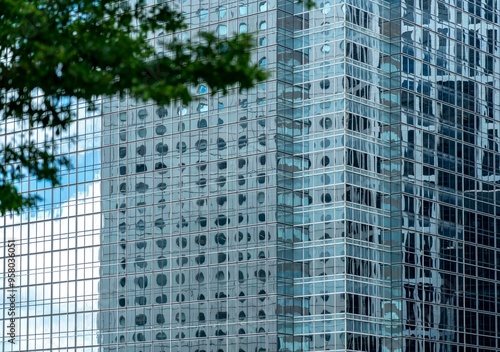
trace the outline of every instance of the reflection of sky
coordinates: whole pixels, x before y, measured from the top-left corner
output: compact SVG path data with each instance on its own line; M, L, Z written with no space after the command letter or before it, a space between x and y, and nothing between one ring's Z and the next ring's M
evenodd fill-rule
M48 345L48 340L44 340L44 347L49 349L58 347L69 348L79 346L92 346L97 344L97 324L99 267L98 256L99 251L100 199L100 186L98 181L88 185L87 192L72 197L66 202L62 204L60 216L52 221L50 228L38 226L37 221L29 221L28 231L36 234L39 250L28 258L19 258L19 266L22 272L18 272L18 279L21 285L28 285L18 289L17 316L29 318L29 325L17 326L18 342L14 347L4 342L4 351L33 351L40 350L40 338L52 336ZM40 239L46 236L52 239L53 243L48 242L42 243ZM0 299L5 303L5 294L3 289L0 293ZM44 251L52 247L50 258ZM22 252L20 246L28 246L24 242L16 248ZM37 220L43 219L44 215L39 213ZM16 222L24 223L19 217ZM76 233L68 233L78 228Z
M71 166L69 170L63 167L60 174L60 187L52 188L48 181L38 181L32 177L26 177L20 182L16 182L16 187L22 192L29 192L38 194L43 200L38 203L40 211L49 212L53 210L57 214L57 208L63 203L67 201L78 192L83 192L89 187L83 182L90 182L99 178L101 134L100 133L101 125L100 110L92 111L85 110L85 105L80 104L77 113L79 118L68 127L55 142L54 146L56 153L67 156ZM5 140L0 139L0 145L7 144L15 145L22 139L42 142L47 140L46 134L37 129L28 137L29 126L26 121L19 122L6 124L0 127L0 135L5 135ZM78 189L71 186L78 184ZM73 100L72 104L77 104Z
M46 182L32 181L22 183L23 190L38 190L40 196L44 198L37 210L24 213L20 216L0 218L0 224L16 224L7 229L6 236L14 236L17 242L18 266L17 276L20 287L17 294L16 313L18 317L16 344L12 345L4 338L0 344L0 351L49 351L59 347L69 351L76 351L76 347L86 347L84 351L97 351L97 324L99 267L100 191L100 185L98 181L100 177L100 117L75 122L67 135L79 135L77 143L61 145L60 151L69 156L72 168L61 172L61 185L51 189ZM2 280L0 298L5 313L7 302ZM6 254L6 249L2 240L0 251L2 257ZM4 337L5 319L1 324L0 331ZM0 319L8 318L0 313Z
M78 172L71 172L70 174L66 174L61 177L61 185L73 184L78 183L77 190L78 193L86 192L89 186L89 182L99 178L100 171L98 167L100 163L100 150L94 150L89 152L81 153L77 155L73 154L70 158L71 165L79 165ZM70 194L64 190L63 186L61 192L54 192L53 202L58 204L65 202L74 195Z
M60 178L60 186L53 188L45 181L40 181L30 178L30 182L23 182L22 191L37 190L36 193L41 196L43 200L39 202L39 211L49 212L53 210L55 218L60 213L58 209L60 205L79 193L87 192L89 185L88 183L100 178L100 154L101 136L100 131L101 119L98 115L94 117L75 121L66 132L64 132L60 142L57 146L58 151L68 157L71 166L69 170L62 167ZM99 111L93 112L88 112L84 109L79 109L79 116L91 116L99 113ZM71 136L78 136L73 143L69 143Z
M73 154L69 157L72 168L61 176L60 181L61 186L54 188L43 189L47 187L47 182L32 180L30 183L30 190L39 189L38 194L44 199L38 203L41 211L54 211L54 216L58 217L59 212L58 209L61 204L67 201L78 193L83 193L88 191L90 184L93 180L99 179L100 175L99 165L100 163L100 150L96 149L88 152ZM69 187L66 185L76 185L76 187Z

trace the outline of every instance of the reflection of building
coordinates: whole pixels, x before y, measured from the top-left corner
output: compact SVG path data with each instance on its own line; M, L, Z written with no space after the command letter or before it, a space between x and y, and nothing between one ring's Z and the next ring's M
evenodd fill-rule
M349 349L359 351L450 351L500 348L496 333L500 322L495 312L498 296L499 242L495 237L500 156L498 149L500 122L498 28L499 2L490 0L472 2L431 0L326 2L308 13L292 2L263 1L222 4L207 1L182 3L192 28L179 37L188 37L206 25L221 35L241 31L256 32L255 60L274 73L274 78L247 93L209 96L206 86L195 87L200 99L188 107L141 105L128 100L110 100L103 108L102 186L103 214L100 296L100 340L104 351L316 351Z

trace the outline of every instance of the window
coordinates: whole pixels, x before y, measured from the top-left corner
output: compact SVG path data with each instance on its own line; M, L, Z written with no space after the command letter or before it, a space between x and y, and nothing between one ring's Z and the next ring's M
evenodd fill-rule
M227 26L225 25L220 25L217 27L217 31L218 35L223 36L227 35Z

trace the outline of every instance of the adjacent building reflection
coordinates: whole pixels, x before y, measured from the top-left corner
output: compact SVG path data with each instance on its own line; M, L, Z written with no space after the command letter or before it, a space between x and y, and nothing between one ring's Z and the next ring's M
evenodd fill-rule
M291 2L256 2L225 4L184 2L191 27L187 37L210 22L221 36L240 31L256 32L255 61L273 72L273 78L249 92L210 96L203 84L195 88L200 97L193 106L156 106L112 98L105 108L103 148L103 212L101 302L101 339L103 350L256 351L322 351L326 350L391 351L497 350L498 250L497 230L499 157L498 14L500 4L490 0L477 2L428 0L395 2L350 0L345 2L323 2L310 12Z

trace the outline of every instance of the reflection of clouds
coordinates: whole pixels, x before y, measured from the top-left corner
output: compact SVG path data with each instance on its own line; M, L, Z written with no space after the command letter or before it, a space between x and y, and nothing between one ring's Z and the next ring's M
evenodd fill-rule
M100 220L100 182L89 183L82 191L75 194L60 206L58 217L49 221L41 221L51 219L50 212L39 212L28 221L17 216L8 219L10 223L17 224L18 254L30 252L29 257L19 256L18 281L26 286L18 290L17 315L22 318L28 318L28 324L17 326L18 344L7 348L8 351L28 350L33 351L45 348L70 348L97 345L97 323L99 264L98 260ZM2 289L1 294L2 302L5 294Z
M17 185L22 192L38 192L44 199L37 210L24 212L21 216L14 215L1 218L5 239L16 239L17 269L17 287L16 313L17 321L15 346L5 342L0 344L0 351L35 351L62 348L68 351L77 351L76 347L87 347L85 351L98 350L87 346L97 345L97 323L99 265L98 256L100 237L100 184L93 181L100 178L100 153L101 135L100 100L96 101L97 110L89 111L86 104L72 99L63 99L60 103L65 105L69 104L75 113L75 122L55 140L53 146L56 154L70 156L73 169L61 171L61 187L47 188L47 184L27 177ZM0 126L0 148L7 144L18 145L23 141L33 140L40 143L51 140L53 133L48 134L42 129L30 129L28 120L18 121L11 119ZM5 311L6 293L2 278L0 297ZM0 248L3 257L6 248ZM42 98L35 98L40 105ZM0 330L4 331L5 319Z
M72 166L71 170L62 169L61 176L61 185L66 186L76 183L89 182L99 178L101 134L100 100L96 100L96 110L89 110L87 104L71 99L67 103L71 105L75 114L73 123L57 137L53 140L54 135L52 129L30 128L28 119L20 120L11 119L0 127L0 149L6 145L17 146L24 142L33 141L40 144L48 141L54 154L68 157ZM39 204L40 208L50 209L57 208L59 204L67 201L73 195L66 192L60 192L64 187L42 190L48 186L44 181L38 181L34 178L26 178L16 182L16 186L23 192L37 193L44 199ZM27 170L22 170L27 174Z

